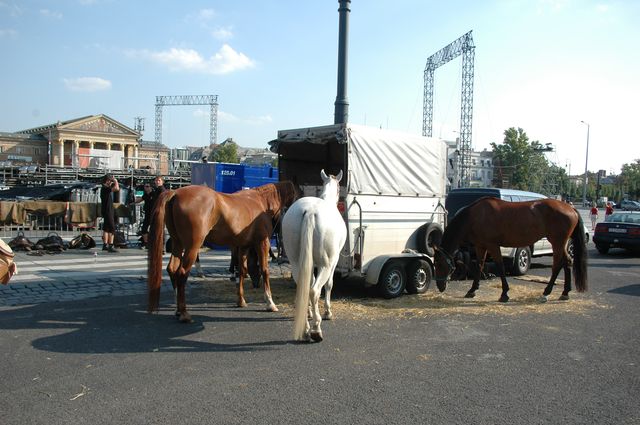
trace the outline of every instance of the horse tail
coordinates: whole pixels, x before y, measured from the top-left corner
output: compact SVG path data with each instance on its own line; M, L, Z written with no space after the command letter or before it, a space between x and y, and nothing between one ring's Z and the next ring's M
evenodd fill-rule
M148 290L148 312L152 312L158 309L159 303L161 283L162 281L162 262L164 239L164 232L166 208L167 202L175 195L175 191L163 191L160 195L152 212L149 231L148 252L148 278L147 282Z
M315 218L314 214L307 212L303 216L300 239L300 245L298 263L298 274L295 303L294 324L294 340L302 340L306 331L307 315L311 282L313 275L313 234L315 226Z
M575 286L578 292L585 292L587 289L587 257L586 240L583 221L579 213L578 213L578 222L571 236L573 243L573 251L574 255L573 262L574 280Z

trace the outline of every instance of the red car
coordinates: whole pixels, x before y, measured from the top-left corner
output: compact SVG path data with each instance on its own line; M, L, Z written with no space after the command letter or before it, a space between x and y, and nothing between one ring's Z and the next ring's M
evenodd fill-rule
M627 249L637 253L640 252L640 211L617 211L606 217L604 222L597 223L593 236L593 240L598 251L602 254L607 254L610 248L617 247Z

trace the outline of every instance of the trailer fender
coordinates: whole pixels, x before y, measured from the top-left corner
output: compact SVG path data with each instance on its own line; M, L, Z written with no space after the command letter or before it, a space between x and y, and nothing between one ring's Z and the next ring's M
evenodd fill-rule
M382 270L387 261L394 257L390 255L382 255L377 257L370 261L367 267L365 279L367 284L372 285L377 285L379 277Z

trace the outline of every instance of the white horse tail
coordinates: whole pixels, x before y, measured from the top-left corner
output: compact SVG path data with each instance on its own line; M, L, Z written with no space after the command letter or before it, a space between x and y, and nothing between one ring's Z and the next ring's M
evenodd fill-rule
M295 303L294 324L294 340L303 340L305 336L307 321L307 315L309 303L309 297L311 282L313 275L313 234L315 226L315 217L313 213L305 212L303 216L300 238L300 245L298 263L298 273Z

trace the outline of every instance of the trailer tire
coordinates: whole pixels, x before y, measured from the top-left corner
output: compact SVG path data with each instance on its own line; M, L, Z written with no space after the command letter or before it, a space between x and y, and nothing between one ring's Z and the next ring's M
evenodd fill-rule
M389 299L399 297L405 290L407 279L405 269L402 263L398 261L389 261L384 267L379 277L377 285L380 293L384 298Z
M427 261L419 259L410 263L407 268L407 276L406 291L410 294L420 294L424 293L429 289L433 275L431 267Z
M426 223L419 227L417 231L417 245L418 251L431 257L435 256L435 251L434 246L440 245L443 234L443 229L439 224L431 222L432 223Z

